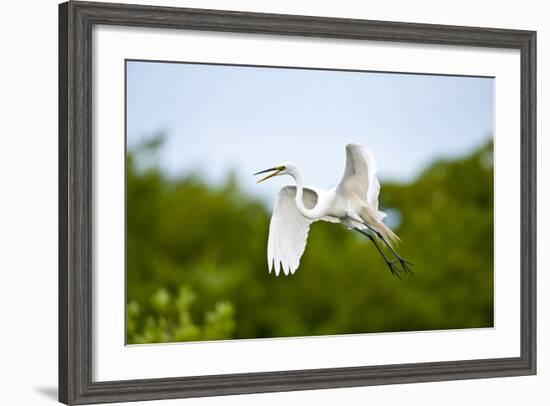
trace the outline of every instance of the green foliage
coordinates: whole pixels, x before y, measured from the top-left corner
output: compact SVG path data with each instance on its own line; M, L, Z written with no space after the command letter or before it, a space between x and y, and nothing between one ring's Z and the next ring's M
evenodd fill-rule
M484 327L493 326L493 186L492 143L462 160L436 162L411 184L382 184L381 206L402 222L394 229L403 241L398 248L404 257L415 263L415 276L396 279L390 273L369 240L338 225L319 222L312 225L307 248L298 271L293 277L277 277L267 272L266 249L270 212L259 202L245 196L231 177L221 188L207 185L197 175L169 179L156 166L150 157L162 140L129 153L127 176L127 342L134 343L316 335Z
M151 307L148 314L142 314L141 307L137 301L133 300L127 305L127 333L130 343L150 343L209 340L231 338L235 329L234 308L229 302L217 302L213 310L206 313L203 324L198 326L193 320L191 313L191 305L195 302L196 296L188 286L182 286L176 296L172 296L167 290L160 288L151 297Z

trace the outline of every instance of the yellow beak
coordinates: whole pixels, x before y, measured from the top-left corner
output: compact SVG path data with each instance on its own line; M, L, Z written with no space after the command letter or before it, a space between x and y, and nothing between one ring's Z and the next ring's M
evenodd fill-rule
M260 183L279 174L282 171L276 168L271 168L269 169L268 169L255 173L254 176L260 174L269 172L274 171L274 172L261 179L256 182L259 183Z

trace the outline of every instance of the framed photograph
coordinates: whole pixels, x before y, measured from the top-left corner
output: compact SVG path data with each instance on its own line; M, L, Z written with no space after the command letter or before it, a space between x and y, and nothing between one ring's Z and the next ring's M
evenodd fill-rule
M67 405L524 375L536 374L536 126L536 32L529 31L100 3L70 2L59 5L59 400Z

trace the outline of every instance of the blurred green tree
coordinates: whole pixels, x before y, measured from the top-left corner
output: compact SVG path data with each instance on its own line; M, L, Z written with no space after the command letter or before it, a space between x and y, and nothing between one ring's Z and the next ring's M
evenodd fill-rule
M307 248L298 271L293 277L277 277L267 272L266 247L270 214L262 203L246 196L231 176L222 186L208 185L197 175L169 179L155 164L155 152L162 143L162 136L129 152L127 161L127 343L138 343L338 334L485 327L493 326L493 175L492 142L462 159L435 162L410 184L382 184L381 207L391 213L389 220L397 224L396 231L403 241L399 248L403 255L415 264L415 276L399 280L391 276L369 240L336 224L317 223L312 226Z

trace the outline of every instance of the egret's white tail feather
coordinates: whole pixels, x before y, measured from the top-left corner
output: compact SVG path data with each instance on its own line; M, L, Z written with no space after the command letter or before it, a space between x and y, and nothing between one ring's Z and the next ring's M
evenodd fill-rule
M367 206L361 214L361 217L365 223L373 228L380 233L385 240L391 245L398 243L400 239L389 227L382 222L382 218L386 217L384 213L374 210ZM379 215L383 214L384 216Z

